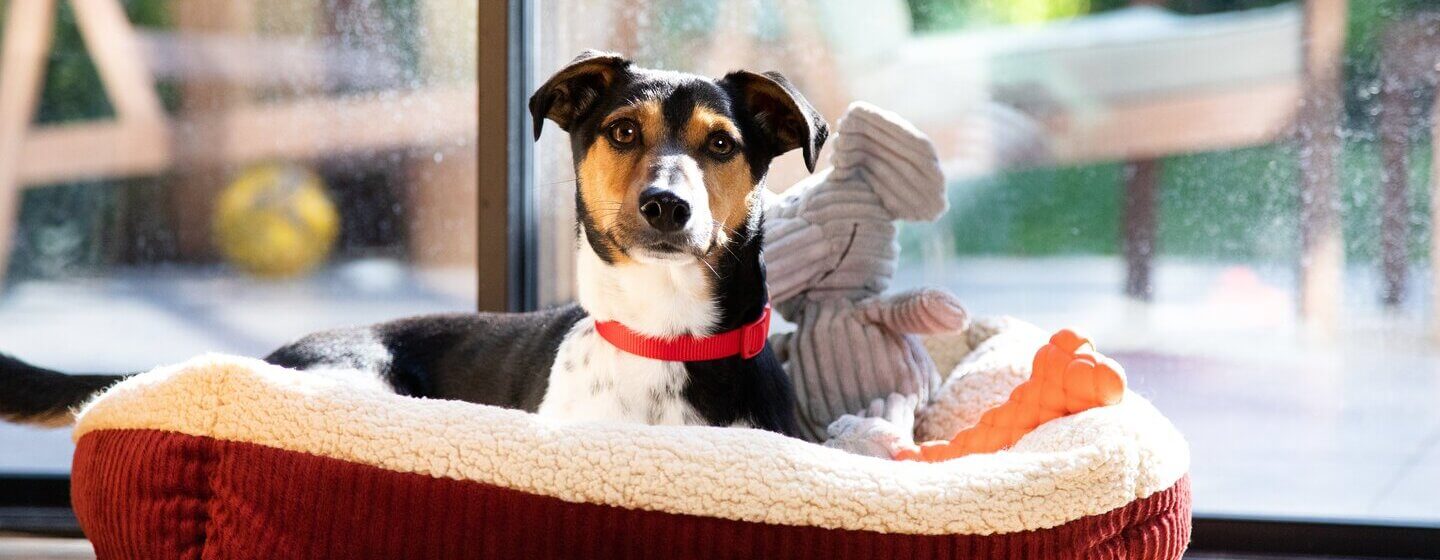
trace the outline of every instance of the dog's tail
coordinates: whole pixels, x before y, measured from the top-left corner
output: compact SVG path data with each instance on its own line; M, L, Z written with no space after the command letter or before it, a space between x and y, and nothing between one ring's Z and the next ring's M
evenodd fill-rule
M38 367L4 354L0 354L0 419L16 423L55 427L69 425L74 421L73 410L85 403L91 396L132 374L85 374L71 375Z

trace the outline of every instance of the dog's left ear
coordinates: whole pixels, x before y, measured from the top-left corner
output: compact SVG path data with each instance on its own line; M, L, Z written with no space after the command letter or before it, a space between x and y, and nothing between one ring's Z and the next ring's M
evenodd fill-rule
M828 136L828 127L823 117L794 87L785 77L777 72L766 72L761 74L745 71L735 71L726 75L719 83L738 96L738 100L746 106L751 117L759 127L769 134L776 149L773 156L778 156L796 148L801 148L807 168L813 173L820 150Z
M587 49L554 75L532 95L528 104L533 120L533 130L536 141L540 138L544 121L547 117L567 132L587 115L601 95L615 83L618 74L630 65L630 61L616 54Z

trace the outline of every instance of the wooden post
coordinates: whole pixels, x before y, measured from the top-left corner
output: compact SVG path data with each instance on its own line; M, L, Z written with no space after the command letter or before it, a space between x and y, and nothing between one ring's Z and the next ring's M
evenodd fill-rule
M118 0L72 0L71 4L80 33L119 121L124 122L140 121L160 125L157 129L162 133L165 118L162 105L150 74L146 68L135 32Z
M1440 233L1440 226L1440 188L1440 139L1440 112L1440 96L1437 96L1431 111L1431 145L1432 155L1430 185L1430 218L1432 231L1430 243L1431 291L1431 306L1430 315L1432 339L1440 342L1440 264Z
M208 260L215 252L212 236L212 215L218 194L232 171L214 155L224 151L227 137L223 117L230 108L240 103L244 94L237 85L211 80L185 80L180 87L180 124L177 129L174 149L176 174L170 189L170 211L174 226L177 257L190 260ZM202 34L242 34L253 22L251 8L254 0L238 0L231 2L176 2L173 9L177 28L182 32ZM199 53L181 53L182 56L199 56Z
M477 155L472 147L456 147L456 140L469 138L458 133L454 139L419 154L412 154L405 160L407 188L404 195L408 206L409 253L412 265L420 269L433 268L472 271L479 265L477 257L477 238L468 228L477 221L478 201ZM476 21L478 6L472 3L443 0L424 0L418 4L422 11L420 36L423 42L421 70L428 83L473 82L478 49L476 37L466 23ZM465 297L474 297L473 281L465 285Z
M19 169L25 138L37 110L47 59L53 36L55 9L54 0L25 0L9 2L0 56L0 281L5 277L20 205L21 189Z
M1125 295L1147 303L1153 299L1153 273L1155 253L1158 235L1158 189L1163 166L1162 161L1157 158L1128 161L1124 169L1124 182L1122 226L1122 250L1125 258L1126 268ZM1158 5L1160 0L1131 0L1130 5Z
M633 57L642 57L649 53L641 52L649 42L642 39L641 35L651 30L648 25L642 25L640 20L644 17L647 24L658 18L658 14L650 13L658 10L643 0L621 0L614 4L614 13L612 23L612 32L608 34L610 41L606 49Z
M1301 248L1299 278L1299 311L1303 322L1322 332L1330 331L1337 323L1343 288L1344 256L1343 237L1339 213L1338 157L1342 148L1340 134L1342 108L1341 85L1341 65L1347 15L1347 0L1306 0L1304 10L1303 59L1303 90L1298 122Z
M511 311L511 242L512 220L521 218L510 214L511 156L509 104L510 73L508 63L510 47L510 11L516 2L480 2L479 18L478 87L478 123L477 150L479 178L477 225L479 270L479 284L477 288L477 304L480 311Z
M1382 303L1388 307L1396 307L1405 296L1408 267L1408 253L1406 243L1408 238L1410 205L1408 193L1408 153L1409 149L1408 128L1410 102L1399 62L1407 58L1399 58L1404 45L1395 44L1396 35L1386 35L1381 63L1380 126L1379 130L1382 165L1381 237Z
M1143 159L1127 163L1125 167L1122 227L1122 247L1126 264L1125 295L1141 301L1150 301L1153 297L1153 282L1152 278L1158 233L1158 191L1163 165L1160 159Z

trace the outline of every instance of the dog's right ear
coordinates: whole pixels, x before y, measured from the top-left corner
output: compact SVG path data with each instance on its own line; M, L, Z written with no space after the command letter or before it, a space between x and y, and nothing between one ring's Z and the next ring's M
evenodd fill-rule
M535 140L540 138L544 119L550 119L567 132L592 109L595 102L615 81L618 74L630 65L630 61L617 54L591 50L586 50L554 75L531 96L528 105L532 115Z
M776 72L755 73L746 71L737 71L727 74L721 81L721 85L740 93L738 97L748 108L753 118L765 132L770 135L775 146L773 157L797 148L801 148L804 161L809 171L813 173L822 147L828 135L828 126L823 117L784 76Z

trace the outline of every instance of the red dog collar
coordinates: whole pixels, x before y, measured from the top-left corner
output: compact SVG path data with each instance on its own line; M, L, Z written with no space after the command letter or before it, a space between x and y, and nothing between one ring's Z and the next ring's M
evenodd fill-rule
M758 319L737 329L702 337L683 335L672 338L659 338L640 334L615 321L597 321L595 327L598 334L612 345L628 353L652 359L668 361L706 361L726 358L737 355L748 360L759 354L765 347L770 323L771 307L767 303Z

